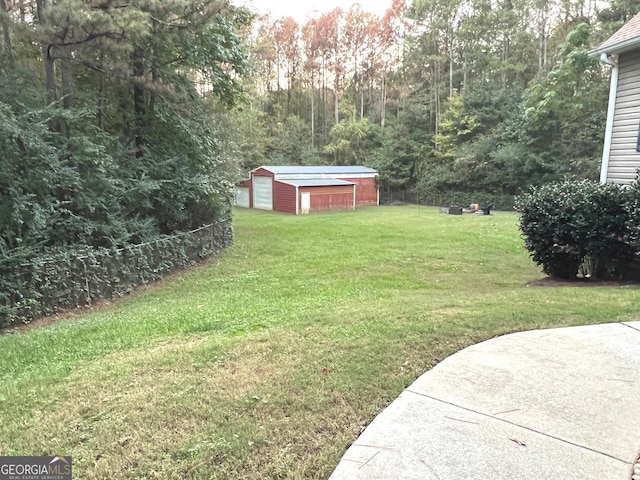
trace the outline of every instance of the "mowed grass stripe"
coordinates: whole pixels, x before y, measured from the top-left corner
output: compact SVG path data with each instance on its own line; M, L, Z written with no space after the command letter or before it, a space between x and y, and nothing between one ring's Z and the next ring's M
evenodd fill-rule
M235 245L216 258L103 308L41 328L0 336L0 454L71 454L78 478L326 478L364 425L417 376L448 355L468 345L505 333L525 329L637 319L639 294L637 287L545 288L526 287L526 281L542 277L523 249L515 214L502 212L486 217L440 215L435 208L383 207L300 217L241 209L235 212Z

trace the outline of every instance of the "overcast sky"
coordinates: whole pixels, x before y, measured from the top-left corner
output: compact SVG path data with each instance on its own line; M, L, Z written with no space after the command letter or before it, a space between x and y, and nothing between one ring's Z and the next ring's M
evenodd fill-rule
M322 13L327 12L337 7L348 10L352 4L359 3L364 11L368 11L379 15L383 14L385 10L391 6L391 0L292 0L234 0L234 3L240 5L246 5L254 11L261 13L271 13L272 17L277 18L289 16L293 17L301 24L316 11Z

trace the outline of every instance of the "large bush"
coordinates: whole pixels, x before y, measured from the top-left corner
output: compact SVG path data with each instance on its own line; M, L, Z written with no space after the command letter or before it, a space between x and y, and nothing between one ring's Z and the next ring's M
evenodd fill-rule
M627 209L629 216L627 224L629 237L629 244L638 252L640 252L640 176L638 176L627 191Z
M516 199L516 208L520 213L520 228L525 237L525 246L531 253L532 258L550 276L566 279L573 279L580 275L587 277L594 276L602 278L624 278L629 264L635 253L632 231L634 223L631 219L631 198L639 198L636 203L640 205L640 196L637 189L626 189L613 184L601 184L591 181L564 181L534 188Z

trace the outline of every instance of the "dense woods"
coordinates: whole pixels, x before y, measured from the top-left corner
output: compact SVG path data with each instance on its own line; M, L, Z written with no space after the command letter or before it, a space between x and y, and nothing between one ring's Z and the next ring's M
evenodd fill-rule
M96 247L111 247L146 241L174 231L191 229L214 220L229 206L229 186L234 170L222 154L213 118L222 105L232 105L240 95L240 76L246 72L248 61L240 31L250 22L250 14L221 0L136 1L72 0L1 0L0 25L0 172L0 253L5 256L74 244Z
M373 15L360 5L318 14L301 24L292 18L259 17L224 0L115 0L0 0L0 225L0 252L3 256L73 244L105 248L139 242L213 221L229 208L233 182L261 164L362 164L379 169L383 200L395 191L426 200L458 195L478 201L512 196L526 187L560 179L596 179L604 129L609 71L586 53L617 29L640 8L638 0L615 0L611 5L581 0L487 0L391 2L384 16Z

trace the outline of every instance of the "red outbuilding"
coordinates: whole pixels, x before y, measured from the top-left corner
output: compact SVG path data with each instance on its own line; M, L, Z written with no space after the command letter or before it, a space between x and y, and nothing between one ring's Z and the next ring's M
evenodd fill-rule
M379 194L377 184L378 171L370 168L359 166L263 166L251 171L250 178L236 184L236 206L279 211L294 214L307 214L313 212L340 209L354 209L360 205L379 205Z

